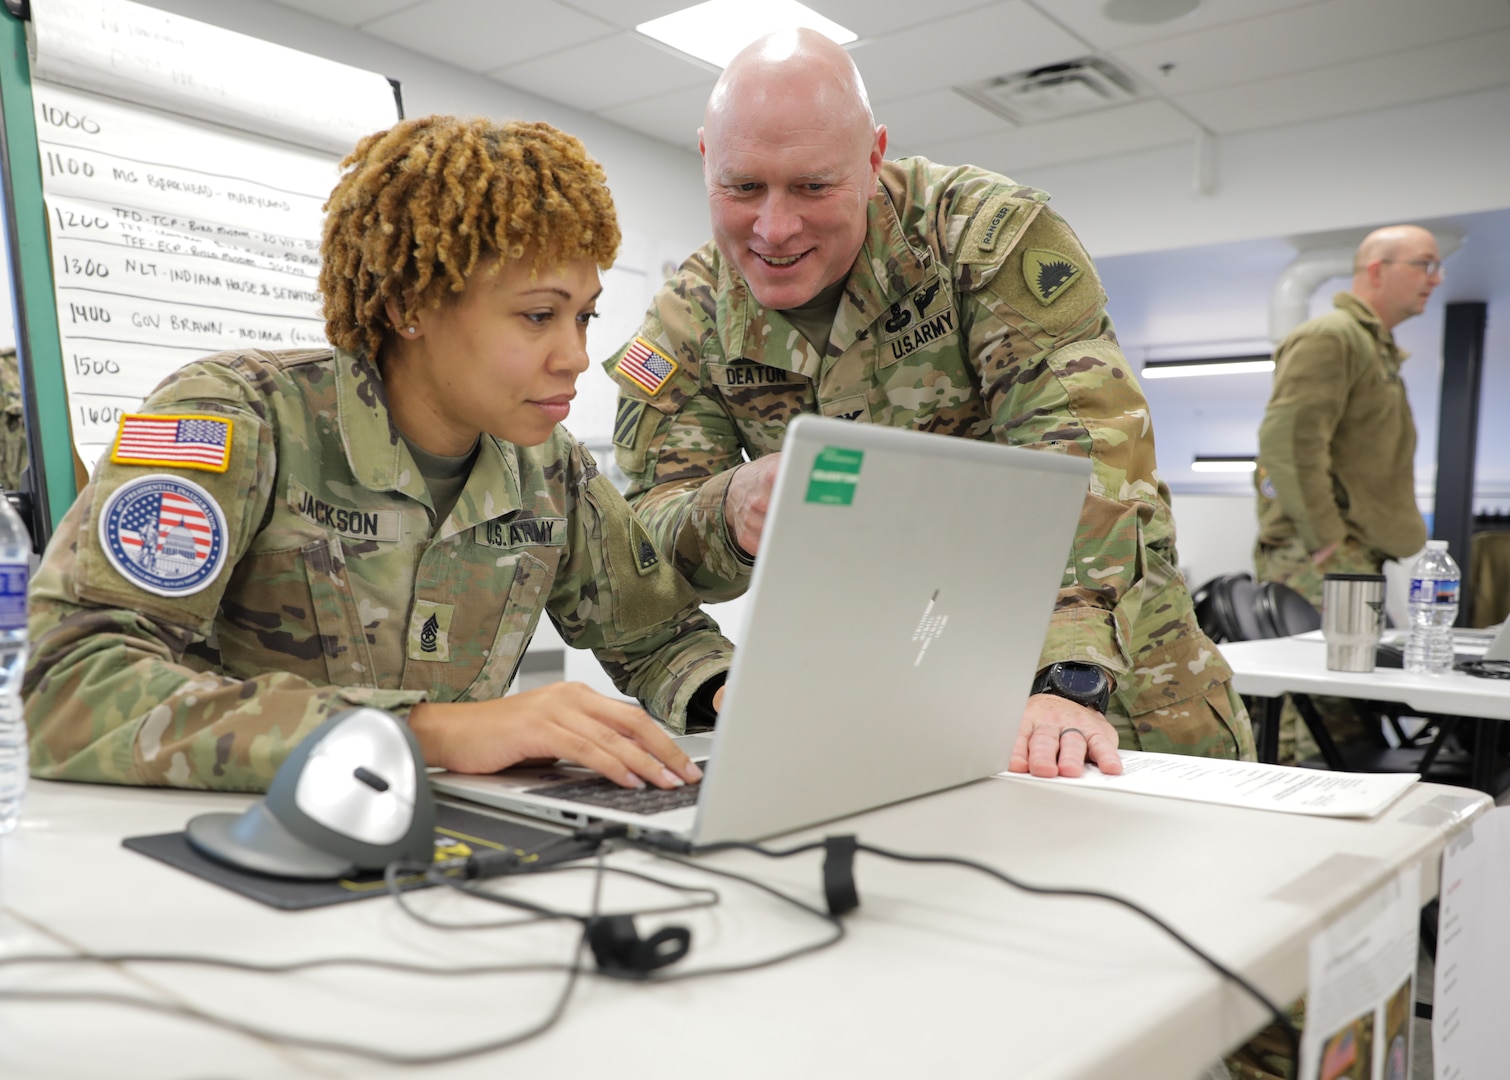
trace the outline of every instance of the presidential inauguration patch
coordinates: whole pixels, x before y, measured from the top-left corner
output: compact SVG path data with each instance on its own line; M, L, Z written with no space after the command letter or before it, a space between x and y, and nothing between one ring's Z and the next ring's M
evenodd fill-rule
M614 370L653 396L661 391L679 366L675 360L642 337L635 337L616 364Z
M145 591L165 597L184 597L201 591L215 579L225 560L228 529L222 509L205 489L186 479L164 474L154 474L132 479L111 494L100 515L100 541L109 561L124 578Z
M1029 249L1024 254L1022 267L1025 280L1030 292L1044 307L1051 304L1082 275L1082 269L1070 258L1057 252L1040 249Z
M110 458L113 463L131 465L162 465L223 473L228 469L232 432L232 422L222 417L198 415L154 415L126 414L121 420Z

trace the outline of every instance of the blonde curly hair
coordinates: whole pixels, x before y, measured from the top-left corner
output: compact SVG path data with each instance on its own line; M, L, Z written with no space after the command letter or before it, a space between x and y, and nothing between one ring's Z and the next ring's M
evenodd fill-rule
M421 307L437 308L460 295L478 263L493 256L516 260L531 252L533 270L588 258L605 270L612 264L621 238L603 168L588 156L580 141L543 122L497 122L429 115L363 138L341 164L344 172L325 205L320 282L327 335L333 345L377 359L386 336L393 331L384 306L394 299L406 322Z

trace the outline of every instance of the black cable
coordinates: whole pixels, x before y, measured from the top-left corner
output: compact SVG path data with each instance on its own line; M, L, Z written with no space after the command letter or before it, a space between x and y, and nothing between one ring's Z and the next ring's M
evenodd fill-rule
M411 907L397 881L397 875L406 872L407 867L394 863L385 870L384 876L390 895L405 914L422 925L442 931L505 929L548 921L575 920L586 926L589 916L557 911L516 898L484 891L475 885L441 870L431 869L424 872L425 881L433 885L446 887L478 900L536 913L534 918L465 922L447 922L434 919ZM606 866L603 872L642 880L657 886L688 894L702 894L698 900L652 908L637 908L630 912L603 913L604 919L615 915L654 916L715 907L722 899L717 890L704 886L687 886L653 877L638 871ZM522 869L511 877L533 873L598 872L595 867L557 866L532 870Z
M404 1054L334 1041L271 1031L193 1008L124 994L93 992L0 990L0 1001L115 1004L186 1018L276 1044L337 1053L388 1064L411 1065L441 1064L502 1050L546 1032L559 1021L582 973L589 928L602 917L601 897L608 872L616 872L684 893L706 892L711 899L634 914L652 914L710 906L719 900L717 890L668 882L636 871L605 867L606 842L615 839L670 862L756 888L827 923L833 932L824 938L766 959L670 973L626 974L600 968L589 973L601 977L663 983L764 969L831 947L846 936L841 918L748 876L691 861L685 856L742 850L776 860L818 850L833 851L837 839L842 848L905 863L954 866L976 871L1029 894L1097 899L1117 904L1152 922L1199 959L1261 1003L1285 1031L1298 1062L1300 1034L1283 1010L1250 982L1201 949L1158 916L1123 897L1091 889L1041 886L1025 883L989 865L954 856L911 855L861 843L851 837L828 838L785 849L769 849L757 844L733 841L696 846L680 839L653 835L629 835L623 826L594 826L557 843L594 842L597 854L590 911L584 916L469 888L455 880L507 875L518 876L586 869L526 862L502 851L437 865L426 871L426 878L456 888L470 896L532 912L534 917L476 926L439 923L417 913L404 902L396 878L406 868L396 863L385 870L385 881L403 911L418 922L441 929L506 928L562 919L582 923L569 964L549 963L437 967L363 957L335 957L271 964L190 955L138 954L20 955L0 958L0 968L21 964L140 963L185 964L272 974L339 966L354 966L432 976L459 977L493 974L564 972L567 977L548 1015L529 1028L490 1042L427 1054Z
M568 920L583 924L569 962L440 967L366 957L329 957L277 963L260 963L197 955L140 953L0 956L0 967L23 965L112 964L165 964L207 967L261 974L285 974L322 968L348 966L435 977L467 977L488 975L563 972L567 977L549 1013L535 1025L493 1041L425 1054L408 1054L276 1031L225 1017L194 1007L114 992L0 990L0 1001L29 1001L34 1003L119 1005L195 1021L277 1045L335 1053L391 1065L434 1065L475 1057L515 1046L550 1030L559 1021L582 974L619 980L628 977L611 971L587 969L584 962L590 924L602 918L601 893L608 873L618 873L682 892L710 894L711 899L669 908L633 912L647 915L710 906L720 898L717 890L665 881L637 871L604 866L605 839L624 834L622 827L584 829L560 843L589 841L598 844L592 900L587 914L555 911L525 901L464 889L468 895L530 910L535 916L496 924L498 928L532 925L547 921ZM761 882L734 873L694 864L656 852L660 858L753 886L832 924L835 932L823 940L769 958L642 980L657 983L761 969L828 947L844 937L843 925L822 911ZM521 876L582 870L587 868L524 862L499 851L492 860L453 860L427 872L446 878L472 870L475 876ZM396 876L407 871L403 863L392 864L384 871L390 890L401 895ZM400 908L423 924L433 925L400 900ZM796 854L809 846L782 854Z
M980 872L1010 886L1031 894L1104 900L1123 907L1148 920L1223 977L1231 981L1262 1005L1282 1028L1290 1042L1294 1060L1298 1063L1300 1056L1300 1033L1283 1009L1248 980L1207 953L1160 917L1130 900L1115 894L1084 888L1040 886L1021 881L991 866L961 857L914 855L889 850L854 841L855 850L900 862L955 866ZM683 841L642 835L633 839L633 843L651 850L669 849L697 856L732 850L747 851L769 858L787 858L807 851L826 848L832 838L783 850L771 850L754 843L732 841L695 846ZM711 868L698 864L700 869L713 872Z
M1510 661L1486 659L1474 659L1459 662L1455 666L1457 670L1476 677L1499 679L1510 679Z
M740 973L772 967L829 948L846 937L846 929L839 918L753 878L688 860L635 840L628 840L629 844L647 851L666 861L725 878L756 888L820 919L832 927L832 933L819 941L798 947L772 957L741 963L665 973L654 972L635 980L650 983L670 983L711 976ZM772 856L783 857L824 846L820 842ZM610 972L596 973L611 978L623 977Z

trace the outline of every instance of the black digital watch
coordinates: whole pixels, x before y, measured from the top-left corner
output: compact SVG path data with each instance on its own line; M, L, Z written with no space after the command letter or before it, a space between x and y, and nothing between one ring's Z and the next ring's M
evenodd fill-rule
M1104 670L1093 664L1077 662L1060 662L1049 665L1037 674L1032 687L1032 694L1047 693L1059 696L1105 715L1112 689L1112 683Z

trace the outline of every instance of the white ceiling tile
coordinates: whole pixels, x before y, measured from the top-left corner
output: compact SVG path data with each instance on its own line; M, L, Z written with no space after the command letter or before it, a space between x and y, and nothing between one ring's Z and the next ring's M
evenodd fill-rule
M705 83L627 104L601 109L597 114L608 120L695 153L698 149L698 130L701 126L706 102L715 82L714 78L708 78Z
M567 6L624 29L631 29L640 24L688 7L701 0L558 0ZM523 6L528 7L532 0L522 0Z
M812 9L853 31L862 38L869 38L928 23L962 12L992 6L977 0L932 0L925 4L912 0L802 0ZM1016 3L1009 0L994 6L1017 7Z
M664 48L633 32L620 32L612 37L562 50L541 58L505 67L491 73L492 79L561 103L592 112L621 103L628 103L707 82L712 70L706 65Z
M1296 7L1326 3L1331 0L1206 0L1192 12L1180 18L1159 24L1129 24L1108 19L1102 12L1108 0L1026 0L1097 49L1110 49L1204 30Z
M472 72L486 72L616 33L613 26L547 0L535 0L529 6L528 33L521 33L521 19L513 4L501 4L491 0L428 0L365 25L365 32Z
M376 18L416 5L417 0L273 0L282 5L336 23L351 27L359 27Z
M913 153L918 146L1007 131L1011 124L951 90L940 89L889 102L876 109L876 120L888 128L888 156L900 156Z
M1397 106L1426 99L1452 96L1510 83L1510 29L1390 55L1388 64L1371 59L1264 81L1204 91L1177 98L1175 102L1216 132L1227 133L1282 125Z
M1502 0L1459 0L1425 3L1415 0L1332 0L1195 33L1115 50L1112 55L1170 96L1314 69L1510 27L1510 4ZM1161 64L1175 64L1167 74L1160 73Z
M960 15L931 21L919 27L859 42L850 50L860 70L873 103L889 102L931 90L1068 60L1084 54L1085 49L1078 40L1020 0L1013 0Z
M1025 127L994 135L925 145L920 152L931 159L947 165L971 164L1001 172L1022 182L1028 169L1149 149L1194 139L1198 130L1194 124L1165 102L1147 101L1073 117L1053 123Z

